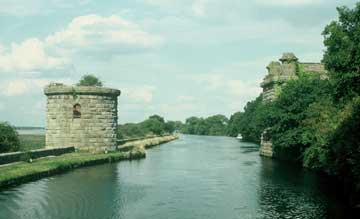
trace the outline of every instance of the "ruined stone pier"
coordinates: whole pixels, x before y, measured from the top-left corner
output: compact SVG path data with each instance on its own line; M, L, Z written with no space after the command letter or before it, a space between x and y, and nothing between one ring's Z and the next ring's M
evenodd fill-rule
M73 146L77 148L88 149L93 149L100 150L106 148L114 148L117 144L116 140L117 120L117 106L118 102L117 99L120 94L120 90L102 87L80 86L68 86L61 84L51 84L45 88L44 92L47 97L46 136L46 148L52 148Z

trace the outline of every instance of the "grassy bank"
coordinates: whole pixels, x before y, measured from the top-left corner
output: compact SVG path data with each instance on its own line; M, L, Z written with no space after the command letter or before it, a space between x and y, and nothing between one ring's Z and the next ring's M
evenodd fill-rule
M169 136L154 137L146 139L134 141L128 142L120 146L120 148L131 147L139 147L145 149L146 149L165 143L176 139L179 137L176 135L167 135Z
M128 152L117 152L105 154L94 154L82 152L77 152L56 157L48 157L36 160L31 163L24 162L20 162L12 165L4 166L0 167L0 188L16 185L26 182L36 180L45 177L60 173L73 169L85 166L89 166L98 164L109 163L118 161L123 160L140 159L145 157L145 151L139 148L137 148Z
M119 151L106 154L102 153L77 152L55 157L47 157L35 160L31 163L24 162L20 162L8 165L0 166L0 188L8 187L50 176L55 174L62 173L77 168L81 167L114 162L124 160L140 159L146 157L145 149L164 143L168 142L179 137L173 135L171 136L158 137L131 142L126 143L119 148L128 147L129 151Z

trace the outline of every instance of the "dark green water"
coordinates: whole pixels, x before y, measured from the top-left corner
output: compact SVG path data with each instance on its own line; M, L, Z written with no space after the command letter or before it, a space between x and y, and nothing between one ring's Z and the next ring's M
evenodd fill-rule
M30 183L8 190L0 192L0 218L87 218L149 218L164 219L177 218L181 219L200 218L228 219L237 218L325 218L330 215L334 218L342 218L336 215L341 209L341 203L335 201L334 197L330 196L336 188L332 188L327 184L327 180L315 174L285 163L259 157L257 145L237 141L235 138L219 137L181 136L180 139L149 150L147 154L147 158L139 161L128 161L79 169L68 173Z

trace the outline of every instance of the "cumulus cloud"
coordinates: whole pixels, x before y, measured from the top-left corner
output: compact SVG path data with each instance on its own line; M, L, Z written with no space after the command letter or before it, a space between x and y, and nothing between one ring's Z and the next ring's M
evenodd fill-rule
M155 87L147 85L142 85L144 86L125 86L122 90L122 95L126 98L126 102L128 103L145 104L151 103L153 99L153 94L155 90Z
M161 38L157 36L150 34L143 30L141 26L135 23L128 21L117 16L104 17L96 15L87 15L74 18L70 24L64 29L48 36L43 40L36 38L27 39L20 43L13 43L7 49L4 45L0 45L0 71L6 72L17 71L23 71L44 70L60 68L64 68L71 63L72 57L75 53L86 53L87 56L101 56L141 50L147 49L155 46L161 43Z
M201 17L205 15L206 13L206 0L195 0L192 5L192 9L195 15Z
M160 37L150 34L144 31L141 26L133 22L131 22L114 15L108 17L104 17L93 14L91 15L82 16L74 18L67 28L51 35L46 38L46 44L57 49L62 49L74 51L89 50L100 51L114 49L118 52L128 51L134 49L143 49L152 47L158 45L162 40Z
M36 38L27 39L19 44L16 43L12 43L9 51L7 52L4 47L5 46L0 46L0 71L25 71L41 69L50 69L57 68L66 64L67 60L64 58L54 56L47 54L44 42Z
M45 80L27 79L15 79L17 80L13 80L1 83L0 86L0 94L7 96L14 96L21 95L29 91L33 88L35 87L37 88L45 86L45 85L49 82Z
M198 75L194 77L195 81L196 81L205 85L208 89L213 90L219 90L229 95L236 97L244 97L248 98L251 97L255 97L261 93L261 89L258 83L254 82L248 82L237 79L231 79L227 78L222 74L201 74L203 75Z
M0 95L9 96L17 96L33 92L31 91L37 92L41 91L44 87L50 83L51 83L51 80L47 79L46 79L24 78L22 79L17 79L5 81L0 83ZM67 79L60 79L56 82L63 83L72 83Z
M268 5L283 6L297 6L304 5L315 4L322 3L325 1L323 0L256 0L256 3L264 5Z

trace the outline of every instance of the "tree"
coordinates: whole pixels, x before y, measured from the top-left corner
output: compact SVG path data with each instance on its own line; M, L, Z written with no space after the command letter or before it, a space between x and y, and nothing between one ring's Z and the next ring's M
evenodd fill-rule
M95 76L91 74L89 74L82 76L82 77L78 84L76 85L81 86L95 86L99 87L103 86L102 82Z
M355 9L350 9L344 6L336 8L339 14L339 21L334 21L327 25L322 33L324 37L324 44L326 48L323 60L327 69L330 71L330 76L334 85L335 91L334 95L337 100L346 99L350 99L355 96L360 94L360 3L357 3Z
M8 152L12 151L16 151L18 150L20 146L20 142L18 136L18 134L14 127L12 127L9 123L3 122L1 122L0 125L0 153Z
M167 121L165 124L164 131L165 129L165 132L169 133L173 133L176 129L176 125L177 125L175 121Z
M243 118L244 114L244 112L237 112L233 114L232 114L229 121L227 129L227 133L228 135L233 137L237 136L240 132L241 122Z
M164 118L160 116L155 114L155 115L150 116L149 119L155 119L162 123L166 123L165 122Z
M307 117L307 109L314 103L327 96L331 88L328 80L322 80L319 75L303 75L297 80L289 81L282 89L282 91L278 98L274 101L274 112L273 114L275 118L273 119L270 131L274 147L273 148L278 157L284 158L295 161L300 162L302 161L303 153L309 145L305 143L304 139L303 139L306 129L303 122Z

